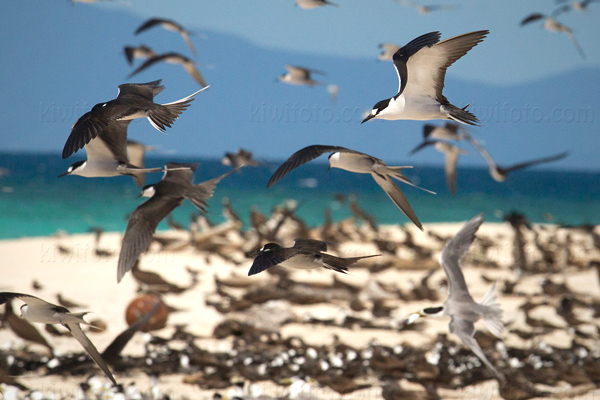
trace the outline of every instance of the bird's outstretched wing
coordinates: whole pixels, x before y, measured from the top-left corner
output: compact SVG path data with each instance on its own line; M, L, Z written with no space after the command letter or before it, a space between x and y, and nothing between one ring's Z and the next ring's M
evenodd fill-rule
M277 181L286 175L294 169L320 156L325 153L332 152L345 152L363 154L340 146L314 145L303 148L288 158L275 172L271 177L267 185L267 189L274 185Z
M474 324L471 322L463 319L453 318L450 323L450 332L456 334L464 344L468 346L471 350L484 364L487 368L501 384L506 382L504 375L496 369L492 363L488 360L483 351L473 336L474 332Z
M417 95L425 95L435 99L443 104L448 102L443 95L444 81L447 68L464 55L485 38L489 31L483 30L462 34L439 42L439 32L434 32L422 36L423 40L408 50L403 54L401 49L394 56L394 63L401 81L399 94L403 92L405 96Z
M563 159L567 157L569 153L567 151L562 153L547 157L531 160L523 162L507 167L499 168L506 173L512 171L521 169L537 165L557 161Z
M136 208L129 218L127 228L124 236L118 262L117 281L120 282L123 277L133 266L141 254L147 250L152 240L153 235L159 223L171 212L182 203L183 199L160 196L154 196Z
M136 332L140 330L152 317L156 312L161 302L157 300L156 303L151 310L144 315L115 338L107 348L102 352L102 358L108 362L112 363L116 362L121 352Z
M388 175L382 175L375 173L371 174L375 181L385 192L401 211L421 230L423 230L422 225L403 193Z
M541 13L533 13L523 19L520 23L521 27L522 26L535 21L546 18L546 15L545 15Z
M474 240L476 232L483 222L483 215L479 214L465 224L461 230L451 239L445 245L440 256L440 262L448 278L449 300L468 301L474 301L469 293L460 264Z
M393 61L398 75L399 85L398 94L402 94L408 82L407 64L410 58L422 49L426 47L429 47L439 42L441 35L437 30L436 32L432 32L419 36L398 50L393 56Z
M54 310L58 312L70 312L67 308L57 305L50 303L35 296L21 293L11 292L0 292L0 305L4 304L10 300L15 299L19 299L31 306L34 307L52 308Z
M290 248L286 249L282 249L276 253L270 251L266 251L262 252L255 258L251 267L248 273L248 276L254 275L259 273L271 267L279 264L300 253L297 249Z
M74 323L66 324L66 326L70 331L73 337L79 342L89 355L92 359L102 370L105 374L111 381L114 385L118 385L114 377L109 369L107 364L91 341L85 334L82 330L79 324Z

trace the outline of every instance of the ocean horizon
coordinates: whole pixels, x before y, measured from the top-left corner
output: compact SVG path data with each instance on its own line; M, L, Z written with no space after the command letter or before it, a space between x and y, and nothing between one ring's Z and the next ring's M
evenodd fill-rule
M464 221L483 211L488 222L501 221L502 215L514 210L525 214L531 221L573 225L586 223L600 224L600 180L594 171L523 170L510 174L506 182L500 183L491 180L487 168L459 167L456 197L450 196L446 187L443 167L413 165L415 168L405 170L405 175L417 185L438 193L433 195L404 184L399 185L422 223ZM140 190L130 177L100 178L93 179L74 176L58 177L74 160L61 160L60 155L48 154L0 153L0 208L2 215L0 222L0 239L51 235L61 231L70 234L89 232L91 227L99 227L107 231L125 231L127 216L146 199L137 198ZM329 208L334 221L342 220L352 215L347 206L336 201L333 194L356 195L360 206L375 217L379 224L406 224L408 220L368 175L355 174L335 169L328 171L325 163L315 161L296 169L270 189L266 189L266 182L280 163L270 162L258 167L245 167L220 182L209 204L207 217L215 223L224 221L221 204L224 197L228 197L233 207L248 227L251 206L255 206L263 213L268 214L274 206L291 199L298 202L297 214L311 227L322 224L325 209ZM146 167L161 166L170 161L200 163L194 175L196 183L213 178L230 170L218 160L176 155L168 156L146 156ZM192 215L198 211L187 201L173 212L174 219L186 227ZM162 174L147 174L146 183L153 183L161 179ZM167 229L167 224L163 221L158 230Z

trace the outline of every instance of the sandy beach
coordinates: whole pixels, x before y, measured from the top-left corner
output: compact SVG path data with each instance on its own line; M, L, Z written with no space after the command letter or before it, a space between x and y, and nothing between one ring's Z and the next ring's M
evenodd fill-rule
M521 273L513 268L512 242L514 233L509 224L484 223L464 263L463 270L473 298L479 301L495 280L506 327L504 347L526 350L541 346L563 349L570 348L574 338L573 329L556 311L561 295L552 296L543 288L542 281L549 278L554 286L566 285L576 298L592 303L600 302L599 272L587 266L591 260L600 259L599 251L585 232L570 229L565 255L558 272ZM100 333L87 333L101 352L127 325L124 316L126 307L136 296L138 285L129 272L119 285L116 281L116 268L122 233L104 233L98 246L112 254L108 256L97 256L93 234L28 238L0 241L0 252L2 256L0 290L28 293L55 303L57 293L86 306L76 311L90 311L86 320L103 320L108 328ZM197 286L178 294L166 294L163 298L168 305L180 310L169 315L167 327L152 333L158 337L171 338L177 325L185 325L185 331L198 336L193 343L203 350L226 352L234 350L232 337L217 339L213 337L214 328L226 319L248 320L250 312L219 313L212 303L218 298L216 280L228 282L231 294L255 283L268 284L277 277L267 273L246 277L252 259L244 259L237 265L209 252L200 252L190 246L163 251L154 243L149 252L141 257L140 267L160 274L169 281L183 287L191 284L187 267L199 272ZM417 258L411 248L400 246L395 266L375 273L372 267L388 255L360 261L345 275L326 270L291 271L293 281L330 286L337 280L371 294L374 281L388 288L387 294L380 296L391 310L386 322L399 324L413 312L442 302L446 295L445 276L436 259L444 243L431 237L430 232L442 238L450 237L460 229L461 223L426 224L425 233L407 225L415 245L432 251L427 260ZM292 305L288 308L294 320L277 328L284 338L297 336L312 346L331 346L342 343L361 350L374 342L386 346L424 346L444 332L451 342L460 343L459 339L448 332L448 319L429 319L423 322L420 330L369 329L306 324L307 319L334 320L347 315L370 319L370 310L353 311L344 300L310 305ZM194 373L162 373L156 382L140 371L115 372L117 381L127 387L133 381L139 390L151 392L158 389L171 398L210 398L217 392L227 396L234 389L206 390L189 382ZM59 393L59 398L74 398L86 376L43 376L44 368L16 379L34 391ZM438 395L443 398L501 398L495 380L487 380L479 384L458 389L439 388ZM382 397L380 385L372 377L367 379L371 387L340 396L330 389L312 381L312 398L372 399ZM575 315L585 322L577 328L589 336L575 339L600 355L598 319L593 318L591 309L575 307ZM19 339L5 323L0 331L0 348L7 350L27 349L50 356L48 348ZM402 293L410 293L433 268L428 284L438 295L438 303L425 300L408 301L391 294L389 287L394 287ZM55 349L56 355L83 351L78 343L69 336L51 336L37 323L39 329ZM339 245L337 254L343 256L380 254L380 250L372 243L349 241ZM528 325L524 312L519 308L527 301L548 303L534 308L529 315L556 325L557 329L545 334ZM120 355L135 357L143 356L149 335L137 333ZM551 225L537 226L538 240L544 242L551 237L566 240L567 231ZM396 226L381 226L378 235L399 243L406 241L406 232ZM288 388L266 381L254 382L266 394L284 396ZM525 251L530 263L541 258L531 233L526 233ZM566 393L574 387L561 381L542 388L553 393ZM190 238L187 231L167 231L158 234L186 241ZM578 398L587 399L600 395L600 390L589 392L589 386ZM522 339L514 330L537 333L531 339ZM240 240L236 231L231 230L225 237L237 244ZM400 381L402 388L423 388L404 379ZM503 293L508 282L515 283L510 294ZM560 243L555 243L555 254L561 255ZM32 287L35 280L42 286L38 291ZM97 379L106 380L97 369ZM480 322L476 329L486 331Z

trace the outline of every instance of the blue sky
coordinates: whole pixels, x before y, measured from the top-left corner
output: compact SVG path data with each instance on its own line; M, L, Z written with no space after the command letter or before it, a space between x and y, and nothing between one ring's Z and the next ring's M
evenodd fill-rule
M456 5L457 9L421 15L414 9L390 0L338 0L340 7L325 7L309 10L303 10L294 6L294 0L224 0L205 2L193 0L179 0L175 3L158 0L115 0L113 4L105 3L101 7L113 7L145 18L158 15L171 16L200 34L204 29L227 33L248 39L257 45L303 53L337 55L356 58L370 58L377 54L377 45L382 42L390 42L402 45L422 33L439 30L445 38L473 30L488 29L491 33L484 44L469 56L473 59L449 70L449 75L471 80L502 84L529 81L581 66L600 66L599 25L600 4L591 4L587 13L572 11L557 18L571 28L587 54L587 60L582 60L567 37L562 34L546 32L539 22L520 28L519 20L533 12L549 13L556 7L551 0L507 0L503 1L459 0L455 1L441 0L422 3ZM482 60L486 60L485 68L480 67Z
M136 121L129 126L132 138L157 146L164 153L217 157L240 146L251 149L261 158L282 159L304 146L317 143L341 145L372 154L385 160L443 165L442 157L432 150L409 160L405 155L420 140L421 122L403 121L373 121L359 126L359 114L398 89L392 64L376 61L378 42L391 42L401 45L426 32L440 30L443 39L473 30L490 29L488 38L448 69L445 94L455 105L471 104L486 125L472 130L502 165L570 150L571 157L554 165L558 168L600 169L600 96L596 95L600 73L600 4L592 3L588 12L570 12L559 19L570 27L588 55L582 60L566 35L547 32L537 23L521 28L518 21L533 11L550 12L556 6L550 0L504 1L441 1L437 3L459 5L458 9L421 15L415 10L390 0L338 0L340 6L306 10L295 7L293 0L224 0L205 2L194 0L115 0L95 4L15 1L7 4L0 16L0 115L3 138L0 151L43 151L60 153L74 121L95 104L115 98L119 83L144 82L162 78L166 88L155 100L163 103L182 98L199 88L178 66L158 65L128 81L129 69L122 54L123 45L148 44L160 52L173 51L192 56L179 35L157 28L134 37L133 32L146 18L158 16L175 19L196 33L192 39L198 52L197 64L212 88L200 94L166 136L152 129L146 121ZM328 72L322 79L341 86L338 104L330 105L326 93L319 88L294 87L274 82L286 63L313 67ZM311 121L257 121L255 110L308 111ZM592 118L582 122L569 120L572 110L590 110ZM482 159L471 154L460 165L485 165ZM323 121L325 115L344 116L349 109L349 119ZM66 166L85 155L80 152L65 162ZM501 117L506 103L509 118ZM544 114L540 121L534 121L537 112Z

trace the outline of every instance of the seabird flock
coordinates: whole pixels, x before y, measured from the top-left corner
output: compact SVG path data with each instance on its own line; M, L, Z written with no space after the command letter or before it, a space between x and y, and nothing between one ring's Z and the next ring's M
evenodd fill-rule
M144 152L153 148L127 139L128 126L133 119L144 118L158 131L165 133L192 104L198 94L209 87L192 59L174 52L159 54L145 45L124 47L127 62L131 65L138 59L145 60L129 74L129 78L159 62L179 64L202 88L183 99L161 104L154 99L164 88L159 80L138 84L126 83L119 85L117 98L96 105L74 123L61 155L65 159L84 147L88 159L72 164L63 175L77 175L89 178L128 175L142 188L140 196L150 198L130 213L117 264L117 283L131 270L137 280L146 273L138 268L139 257L148 250L158 224L187 199L203 214L207 211L207 200L211 198L219 182L242 167L259 165L248 151L241 149L236 153L226 153L222 163L232 167L231 172L194 184L195 164L171 162L160 168L144 168L143 163ZM467 153L457 143L468 142L487 161L492 179L502 183L509 172L535 165L559 160L566 157L567 153L531 160L507 167L498 167L487 151L467 130L466 126L479 126L479 119L468 110L469 105L453 105L443 93L446 70L486 38L490 31L482 30L461 34L441 41L441 32L424 33L401 47L387 42L381 44L380 60L393 62L399 81L398 94L376 103L360 123L376 119L393 120L446 120L443 125L424 124L423 140L410 154L431 146L444 154L447 185L452 196L457 191L457 165L460 155ZM448 281L448 297L441 306L425 308L406 317L406 326L413 324L419 317L436 316L450 317L449 328L481 361L501 387L511 383L488 359L474 337L474 323L480 319L494 336L501 338L504 327L501 308L493 284L479 303L471 297L461 264L483 222L481 214L466 223L463 228L445 242L439 261ZM422 231L424 227L395 180L435 194L412 183L402 172L411 166L389 166L382 160L362 152L335 145L311 145L297 151L278 167L266 184L267 189L298 167L329 152L328 166L354 173L370 174L404 215ZM378 254L344 258L327 253L330 242L298 237L291 248L267 241L266 235L261 246L249 254L254 260L248 272L249 277L277 265L298 269L327 269L347 274L352 265L364 259L382 256ZM118 383L103 357L82 330L80 325L91 325L83 319L86 312L72 313L65 306L52 304L34 296L22 293L0 292L0 305L16 299L22 301L21 316L25 321L47 324L60 324L66 327L113 384ZM583 12L593 0L561 6L549 15L538 13L527 16L521 24L543 19L546 30L563 32L569 36L583 57L584 53L568 28L553 18L572 9ZM278 77L278 81L293 85L320 86L327 85L311 77L325 73L314 69L285 64L286 73ZM194 57L196 53L189 31L175 21L152 17L136 29L135 35L160 27L180 34ZM456 6L425 6L411 1L397 0L401 4L415 8L421 13L454 9ZM295 0L300 9L312 9L324 6L340 6L325 0ZM159 182L144 186L146 173L163 172L164 176ZM396 386L386 385L383 392L385 398L412 398L391 396ZM52 349L42 336L31 339ZM230 210L231 219L240 219ZM162 280L160 285L172 285ZM125 334L130 338L134 330Z

